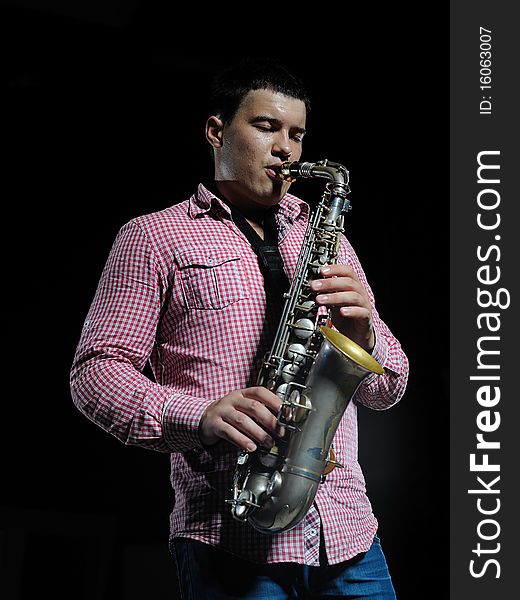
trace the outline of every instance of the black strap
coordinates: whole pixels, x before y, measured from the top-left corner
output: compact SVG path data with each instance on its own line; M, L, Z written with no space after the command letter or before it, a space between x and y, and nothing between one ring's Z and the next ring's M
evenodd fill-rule
M272 207L266 212L263 225L264 231L264 239L261 238L250 224L236 207L230 204L233 221L246 237L259 258L259 265L263 275L266 286L266 290L275 301L281 303L283 300L283 295L289 288L289 282L284 270L283 261L278 246L278 234L276 220L275 216L278 206Z

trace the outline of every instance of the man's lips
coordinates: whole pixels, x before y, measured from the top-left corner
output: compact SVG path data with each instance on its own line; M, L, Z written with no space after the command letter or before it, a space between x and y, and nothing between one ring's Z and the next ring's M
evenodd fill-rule
M277 163L277 164L266 166L265 169L268 176L272 179L279 179L278 173L281 166L281 163Z

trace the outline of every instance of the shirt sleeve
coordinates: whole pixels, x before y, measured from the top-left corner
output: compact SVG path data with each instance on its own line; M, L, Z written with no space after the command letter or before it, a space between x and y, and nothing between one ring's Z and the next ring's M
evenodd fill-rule
M363 380L356 393L354 399L366 407L377 410L384 410L396 404L402 397L406 388L409 372L409 361L400 344L380 317L375 305L374 295L356 254L348 240L344 236L342 240L338 262L352 266L368 293L372 307L372 314L375 337L375 345L372 351L373 358L379 362L385 371L383 375L370 374Z
M190 396L150 380L143 371L154 347L156 332L167 290L167 275L145 234L135 221L130 221L119 231L111 250L86 319L72 365L70 384L73 401L80 411L99 426L126 444L140 446L162 452L182 451L201 445L198 435L200 417L211 401L201 398Z

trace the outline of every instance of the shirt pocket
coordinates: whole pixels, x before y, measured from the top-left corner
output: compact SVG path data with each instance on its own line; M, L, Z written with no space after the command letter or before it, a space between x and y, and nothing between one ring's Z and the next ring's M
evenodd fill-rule
M241 256L234 248L195 247L183 251L178 257L180 279L187 308L194 309L219 310L248 297L248 289L247 278Z

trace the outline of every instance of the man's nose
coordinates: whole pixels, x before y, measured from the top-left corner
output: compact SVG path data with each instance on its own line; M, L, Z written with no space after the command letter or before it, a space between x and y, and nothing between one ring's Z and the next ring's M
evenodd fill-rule
M280 135L278 135L273 145L272 151L273 155L278 156L285 158L289 158L291 156L292 152L291 144L287 135L279 132Z

